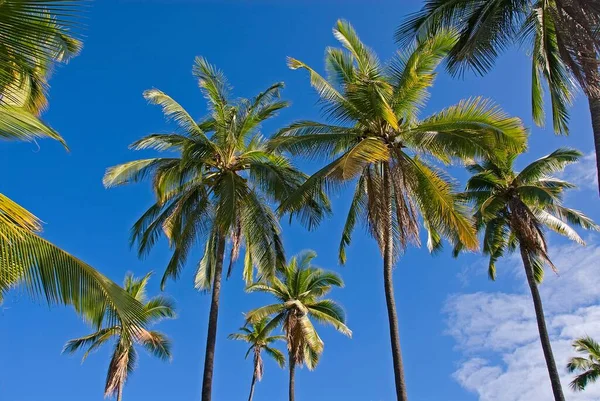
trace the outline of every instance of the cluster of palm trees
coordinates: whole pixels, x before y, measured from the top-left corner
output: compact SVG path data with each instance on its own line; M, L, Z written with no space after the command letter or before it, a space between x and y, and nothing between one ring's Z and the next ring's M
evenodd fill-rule
M397 39L403 49L385 64L360 39L349 22L339 20L332 32L342 47L326 49L326 77L299 60L288 58L289 68L305 70L322 103L323 122L297 121L266 136L260 126L290 104L281 98L282 83L275 83L251 99L233 97L225 74L202 57L195 58L193 73L207 102L207 114L198 120L168 95L154 88L143 93L148 102L159 106L174 126L173 132L149 135L131 144L133 150L151 149L163 154L110 167L103 178L106 187L151 180L155 203L139 217L132 230L132 241L143 258L164 235L173 253L161 279L161 288L179 277L191 250L201 246L204 251L195 273L195 287L211 294L201 400L211 401L222 276L230 277L240 257L247 291L270 293L277 302L245 313L246 324L229 338L246 341L254 362L249 400L263 374L262 351L289 368L289 400L294 401L295 367L315 368L324 347L312 321L330 325L343 334L351 336L342 308L335 301L324 298L332 288L344 285L340 276L312 266L313 251L286 259L279 221L284 215L312 230L333 213L328 196L349 182L355 186L339 246L339 260L343 265L354 229L361 223L376 241L381 254L397 400L408 400L393 283L393 270L408 246L420 246L422 225L430 253L439 251L445 238L454 248L455 256L464 250L482 250L489 258L489 278L496 278L496 262L507 253L519 250L535 309L540 338L555 400L565 400L547 330L539 290L546 266L556 269L549 256L545 232L551 230L583 245L583 241L571 225L596 230L600 228L582 213L562 205L563 193L574 185L553 176L582 155L574 149L559 149L515 172L514 161L527 148L527 131L519 118L509 116L487 98L468 98L426 117L420 116L441 63L457 74L470 67L481 73L490 69L498 52L514 41L530 40L533 54L532 104L535 123L543 124L543 78L549 88L555 131L568 131L568 109L577 82L589 99L597 150L600 154L600 74L598 67L600 4L595 0L488 1L466 0L427 0L422 11L409 18L398 30ZM162 359L170 359L170 343L165 335L147 328L158 320L175 317L173 302L162 296L147 299L145 289L150 275L137 279L128 274L122 288L83 262L39 237L40 222L34 215L0 193L0 296L19 285L50 303L72 305L94 328L93 334L67 342L66 353L88 348L84 356L111 340L115 343L104 392L121 400L126 379L135 366L137 344ZM3 0L0 9L0 138L18 140L50 138L64 142L59 134L41 120L51 66L75 56L82 46L75 36L80 0ZM571 385L578 391L600 376L600 346L588 338L575 343L576 351L589 353L589 358L572 358L567 370L582 372ZM462 191L443 169L451 162L464 163L471 175ZM293 166L295 156L326 162L310 176ZM278 339L286 342L288 358L273 345ZM284 336L271 334L280 326Z

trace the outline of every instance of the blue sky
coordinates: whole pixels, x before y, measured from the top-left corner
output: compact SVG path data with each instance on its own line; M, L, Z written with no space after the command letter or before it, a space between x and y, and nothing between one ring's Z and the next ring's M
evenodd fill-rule
M321 118L306 74L286 68L285 56L294 56L322 72L325 47L337 44L330 32L338 17L350 20L365 43L387 60L396 49L392 36L403 16L419 7L419 1L375 0L366 5L358 0L255 1L93 1L86 17L85 48L80 56L57 70L51 82L50 109L43 117L67 139L72 152L66 153L59 144L44 140L38 144L4 143L0 147L0 168L4 173L1 190L39 216L45 223L44 236L99 269L118 283L129 270L140 276L153 269L160 276L170 254L164 241L144 260L139 260L128 244L130 225L153 202L148 184L105 190L100 182L106 167L145 155L128 150L127 145L145 134L169 129L158 107L147 105L141 92L154 87L167 92L199 118L206 112L204 101L190 72L194 57L201 54L225 71L237 96L250 97L276 81L286 81L283 96L293 104L263 129L266 135L292 120ZM425 249L409 249L399 262L394 276L409 396L416 401L513 401L542 401L549 384L540 363L541 355L517 259L507 259L496 283L488 282L482 257L473 254L454 261L447 252L432 258ZM395 398L380 256L373 240L357 230L345 268L337 265L337 247L350 194L344 192L334 199L334 216L313 233L283 222L285 247L289 255L308 248L318 251L317 265L342 273L347 286L331 295L344 305L354 337L349 339L324 326L320 330L326 350L316 371L297 371L297 400L389 401ZM0 401L101 401L110 349L100 350L81 365L79 358L59 354L65 341L89 331L69 308L47 308L13 291L0 307ZM179 318L156 326L170 336L174 344L174 362L167 364L142 354L138 368L125 389L125 400L199 400L209 298L193 289L194 253L182 279L168 284L166 292L176 300ZM589 246L577 250L551 235L561 277L548 275L546 295L550 300L551 333L559 349L559 364L567 357L569 340L578 335L599 333L595 274L583 275L598 265L600 237L586 234ZM459 81L441 72L424 115L472 96L487 96L531 126L529 89L530 77L529 62L523 51L503 55L494 71L483 78L468 75ZM242 313L267 301L268 297L244 293L239 271L223 286L213 396L216 401L235 401L246 398L251 377L251 360L244 360L245 345L227 340L226 336L243 324ZM579 96L572 111L571 137L557 137L548 129L532 128L529 152L521 158L521 165L562 146L574 146L589 155L593 146L586 99ZM600 220L597 195L593 187L592 158L566 173L584 186L568 197L569 204ZM256 400L285 400L288 374L267 360L265 377L256 390ZM463 183L466 175L459 167L450 170ZM532 392L503 391L517 384ZM307 172L319 166L299 161ZM158 293L158 276L151 283L151 291ZM591 400L593 393L572 399Z

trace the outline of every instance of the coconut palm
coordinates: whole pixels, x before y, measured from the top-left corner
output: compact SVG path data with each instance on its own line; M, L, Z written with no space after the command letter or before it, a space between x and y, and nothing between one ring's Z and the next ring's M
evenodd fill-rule
M585 355L585 357L575 357L571 358L567 366L568 373L579 373L570 384L570 387L575 391L584 391L588 384L596 382L600 376L600 345L593 339L589 337L584 337L574 341L573 346L576 352Z
M129 331L123 330L123 325L105 321L104 317L112 312L108 311L95 324L96 332L89 335L68 341L63 349L63 353L74 353L83 348L87 348L83 357L83 361L94 351L114 339L115 343L107 375L105 389L105 397L116 397L117 401L121 401L124 386L136 367L137 355L134 345L140 345L153 355L164 360L171 360L170 342L167 337L161 332L142 329L135 336L131 336ZM175 318L174 306L170 300L162 296L158 296L148 299L146 289L151 273L141 278L135 278L131 273L125 276L123 287L126 292L143 305L148 325L153 324L164 318Z
M104 182L107 187L135 182L152 175L156 203L148 209L134 225L132 243L138 242L140 256L150 250L162 232L168 238L173 254L162 278L161 287L170 278L177 279L186 262L189 251L197 244L204 242L204 255L198 265L195 285L202 290L212 290L202 391L202 401L210 401L222 274L227 242L230 242L228 277L242 247L245 247L243 278L249 283L253 281L253 266L260 275L270 276L278 265L283 265L284 257L278 222L269 205L288 196L305 180L305 175L293 167L287 159L269 148L269 142L260 133L260 125L289 104L278 97L282 83L274 84L254 98L231 101L229 97L229 86L223 73L202 58L197 58L193 71L208 102L210 114L196 122L186 110L163 92L154 89L145 92L145 97L152 103L162 106L164 114L176 123L178 131L173 133L152 134L132 144L133 149L153 149L170 152L167 156L138 160L110 168L105 175ZM308 207L295 211L304 222L318 219L327 206L325 199L315 198Z
M512 44L526 44L532 54L532 112L534 120L539 126L544 124L543 86L545 81L549 90L554 130L558 133L568 133L568 119L574 83L578 83L588 98L595 144L597 169L600 173L600 77L598 53L600 49L600 3L596 0L518 0L514 1L498 0L485 1L453 0L426 0L421 10L406 20L396 34L401 42L416 35L426 34L450 27L456 27L460 32L459 40L450 52L448 66L451 73L461 74L468 67L481 74L488 72L493 66L497 56Z
M383 66L373 52L362 43L349 23L339 20L333 34L346 49L327 48L326 65L330 75L328 81L301 61L289 58L289 67L309 70L311 83L321 97L326 114L333 124L304 121L297 122L281 131L272 142L280 149L312 157L323 157L334 160L309 178L304 185L281 205L282 210L308 202L324 187L330 191L349 181L356 180L356 187L343 232L339 252L340 263L346 260L345 248L350 244L352 233L358 221L366 222L371 235L376 239L383 256L384 291L387 305L397 398L403 401L407 399L402 361L392 274L394 263L410 242L419 245L419 211L429 234L428 245L432 252L440 247L442 236L467 243L470 248L477 248L477 240L463 206L454 195L453 183L444 172L431 164L433 158L447 163L456 158L466 158L488 154L492 149L505 147L517 151L523 148L526 134L519 119L508 117L490 102L480 98L465 100L423 119L419 117L419 111L425 104L436 74L435 69L454 43L455 37L450 31L418 42L404 53L399 52L391 63Z
M285 336L277 335L275 336L271 335L272 330L276 328L276 325L268 325L268 316L254 323L249 323L239 329L239 332L230 334L228 337L230 339L244 341L250 345L245 355L246 359L253 352L253 373L248 401L252 401L256 382L262 380L264 370L263 365L262 353L263 351L272 358L283 368L285 365L285 357L281 351L276 348L272 347L272 344L280 340L285 340Z
M258 308L247 313L246 317L249 322L255 322L260 321L266 317L271 316L268 327L282 325L287 342L289 373L289 401L295 401L295 368L304 364L311 370L315 368L323 351L324 345L311 320L330 325L340 332L350 337L352 333L345 323L345 314L341 307L334 301L330 299L322 299L334 286L343 287L343 281L337 274L314 267L311 262L317 255L312 251L307 251L292 258L289 262L278 274L267 281L263 280L254 283L247 287L247 292L262 292L271 294L277 299L277 303Z
M563 401L564 397L545 322L542 301L537 287L542 281L546 264L556 270L549 256L544 229L548 229L580 244L584 244L583 240L568 224L577 225L587 229L600 229L592 221L581 212L562 206L561 201L564 191L574 186L570 183L551 176L551 174L562 170L566 165L577 161L581 154L577 151L569 149L560 149L529 164L519 172L514 170L515 155L508 155L501 160L468 166L473 175L468 181L464 197L474 203L476 212L474 218L477 231L484 231L483 252L490 257L488 272L491 279L496 278L496 261L506 253L518 249L522 259L526 277L533 301L540 338L551 382L555 400ZM460 243L455 252L460 251Z

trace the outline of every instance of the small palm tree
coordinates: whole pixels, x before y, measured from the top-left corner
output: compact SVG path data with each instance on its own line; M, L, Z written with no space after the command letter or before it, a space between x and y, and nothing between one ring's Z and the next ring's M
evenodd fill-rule
M111 311L107 311L95 324L97 331L89 335L71 340L66 343L63 352L68 353L74 353L83 348L87 348L83 357L83 361L93 352L114 338L115 344L106 380L105 391L105 397L112 397L116 395L117 401L121 401L124 386L136 367L137 353L134 346L138 344L155 356L165 360L171 360L170 342L163 333L142 329L133 336L119 324L114 325L104 319ZM136 278L131 274L126 275L123 287L125 291L142 304L146 315L148 325L153 324L164 318L175 318L173 303L167 298L160 295L147 300L146 289L151 273L141 278Z
M260 125L289 104L279 98L281 83L274 84L252 99L230 100L228 83L223 73L198 56L193 71L207 100L210 114L197 122L183 107L159 90L147 90L144 95L152 103L162 106L164 114L178 125L179 132L149 135L132 144L133 149L152 149L169 152L168 156L138 160L110 168L103 179L107 187L137 182L151 175L156 203L145 212L133 227L132 242L139 244L139 254L143 255L152 248L159 236L164 232L174 252L162 278L161 288L169 278L177 279L186 262L189 251L197 244L204 242L204 255L199 263L196 278L196 287L202 290L212 290L202 390L202 401L210 401L211 394L221 282L227 242L230 242L228 278L243 246L245 249L243 276L247 283L252 282L255 266L260 275L271 276L277 266L283 266L284 256L278 220L269 205L278 203L298 188L305 180L306 176L294 167L287 158L272 150L271 143L260 134ZM310 222L318 218L328 208L324 197L315 197L306 207L295 210L302 220Z
M570 183L551 176L551 174L562 170L566 165L577 161L581 154L577 151L569 149L559 149L531 163L519 172L514 171L514 162L517 155L508 155L503 158L504 162L493 162L487 161L482 164L473 164L468 168L474 175L468 180L464 197L474 203L476 212L474 216L476 228L480 231L484 231L483 252L490 256L488 272L491 279L496 277L496 261L506 253L519 249L533 301L540 338L551 382L555 401L565 401L549 338L544 316L542 301L537 287L542 281L546 263L555 269L549 256L544 229L548 229L566 237L580 244L585 244L580 236L570 227L568 223L588 229L600 229L593 222L581 212L562 206L561 201L564 191L574 186ZM456 255L460 249L460 244L455 251Z
M253 352L253 373L248 401L252 401L255 387L256 381L261 381L263 376L263 366L262 351L264 351L270 356L283 368L285 365L285 357L281 351L272 347L272 344L279 340L285 340L284 336L278 335L274 336L270 335L273 329L277 327L276 324L268 325L268 316L254 323L249 323L245 326L240 328L238 333L233 333L228 336L229 339L244 341L250 345L245 355L246 359Z
M549 90L554 130L558 133L568 133L569 106L572 102L573 82L577 82L588 99L595 145L597 168L600 176L600 71L599 67L600 37L598 30L600 23L600 5L597 0L517 0L513 1L495 0L486 1L452 0L426 0L421 10L406 20L396 34L401 42L416 35L430 34L440 29L457 28L460 33L459 39L450 53L448 66L451 73L462 74L465 68L471 68L482 75L492 69L497 56L512 44L529 46L532 58L532 111L534 120L539 126L544 124L544 80Z
M510 118L487 100L477 99L465 100L440 112L423 119L418 115L425 104L436 75L435 69L455 42L455 34L447 32L419 41L405 53L398 53L391 63L382 65L375 54L362 43L349 23L339 20L333 33L345 49L327 48L326 63L330 76L328 81L305 64L295 59L289 59L289 67L307 69L312 85L318 91L332 125L309 121L300 121L284 129L273 141L280 149L311 157L321 157L333 160L310 177L302 187L282 204L281 208L295 207L313 199L323 187L332 190L350 181L357 182L343 233L339 253L340 263L346 260L345 249L350 243L354 228L359 221L365 222L371 234L377 241L383 257L384 290L387 304L397 399L403 401L407 399L392 276L394 264L409 244L419 245L419 211L429 235L428 246L432 252L440 247L442 237L467 243L470 248L477 248L477 240L464 207L454 195L453 181L430 162L435 159L448 164L452 159L483 156L503 147L519 152L524 146L526 133L519 119Z
M277 303L261 307L251 311L246 315L248 322L255 322L260 321L266 317L272 316L267 327L282 325L287 340L289 373L289 401L295 401L295 368L304 364L311 370L315 368L323 351L324 344L312 323L311 318L321 323L330 325L340 332L350 337L353 333L345 324L345 314L341 307L332 299L322 299L330 291L333 286L342 287L344 282L337 274L314 267L311 263L316 256L314 252L308 251L292 258L282 271L268 281L259 281L247 287L247 292L262 292L271 294L277 299Z
M589 337L583 337L585 338L578 339L573 343L573 347L577 353L586 355L586 357L575 357L571 358L567 366L568 373L579 373L570 384L570 387L575 391L582 391L586 388L588 384L596 382L600 377L600 345L593 339Z

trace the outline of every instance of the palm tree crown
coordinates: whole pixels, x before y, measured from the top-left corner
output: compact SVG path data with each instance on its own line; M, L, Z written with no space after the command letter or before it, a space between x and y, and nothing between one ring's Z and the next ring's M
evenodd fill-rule
M311 263L316 256L315 252L307 251L291 259L284 269L268 281L261 281L254 283L247 287L247 292L262 292L271 294L277 299L277 303L258 308L247 313L246 317L249 322L260 321L266 317L273 316L266 326L275 327L281 324L286 335L289 353L291 358L289 362L298 365L306 364L309 369L314 369L323 350L323 343L312 323L311 318L321 323L328 324L347 336L351 336L351 332L345 324L345 313L335 301L328 299L323 299L329 292L333 286L342 287L344 282L337 274L314 267Z
M401 250L410 242L419 243L417 213L420 209L428 233L430 250L440 246L441 234L476 246L476 241L463 208L452 194L453 184L444 173L431 165L428 160L432 158L448 163L454 158L482 156L501 146L516 150L523 149L526 135L519 119L507 117L499 108L480 98L465 100L440 112L423 119L419 118L419 112L424 106L436 75L434 70L455 42L455 35L449 31L421 41L405 53L400 53L387 65L382 65L372 51L361 42L352 27L346 21L339 21L333 33L346 50L329 48L326 53L326 65L330 75L328 81L299 60L289 59L290 68L303 68L309 71L312 84L319 93L327 116L342 125L332 125L306 121L298 122L283 130L274 140L278 147L298 154L335 159L316 173L282 207L291 207L311 199L322 186L331 189L343 182L358 179L340 247L340 261L345 261L345 247L350 243L351 235L357 221L366 220L381 249L385 248L383 235L388 203L393 209L391 221L396 250Z
M94 351L115 338L115 344L106 380L105 397L115 396L121 401L123 387L136 366L137 354L134 345L139 344L154 356L164 360L171 360L170 342L166 336L158 331L140 330L133 337L129 332L124 330L121 324L112 325L112 322L106 321L106 316L112 312L108 310L99 316L95 324L97 331L89 335L71 340L66 343L63 352L68 353L74 353L83 348L87 348L83 357L83 361ZM142 304L146 315L148 325L156 323L162 319L175 317L174 306L170 299L162 296L158 296L148 299L146 289L151 273L141 278L135 278L131 273L126 276L123 286L126 292Z
M515 156L504 157L504 163L487 161L481 164L472 164L468 169L475 174L468 180L464 196L475 204L475 221L478 230L484 230L483 250L490 258L488 271L490 278L494 279L496 275L495 263L503 255L519 247L523 249L534 270L534 274L537 284L542 281L545 263L554 268L548 253L544 229L549 229L578 243L585 244L582 239L568 224L580 226L586 229L600 229L594 222L579 211L563 206L561 201L565 190L575 186L550 174L561 171L565 166L578 160L580 152L570 149L559 149L531 163L519 172L514 171Z
M593 339L589 337L583 337L585 338L578 339L573 343L573 347L577 352L586 356L587 357L575 357L571 358L567 366L567 370L571 373L575 372L579 373L570 384L570 387L575 391L582 391L586 388L588 384L596 382L600 376L600 345Z
M232 103L228 98L229 86L223 74L202 58L197 58L193 73L198 77L201 89L209 104L210 115L197 122L182 107L166 94L157 90L146 91L144 95L151 103L161 105L167 118L172 119L179 127L178 133L152 134L132 144L132 148L176 152L175 155L133 161L108 169L104 179L105 186L114 186L138 181L151 175L156 202L134 225L132 241L139 243L139 253L143 254L151 248L161 232L165 233L174 251L161 282L163 288L168 277L177 278L193 245L206 237L205 252L198 269L196 284L200 289L210 289L217 255L219 238L229 238L231 242L229 274L243 244L246 249L243 275L247 282L252 282L253 265L263 274L271 274L284 257L277 218L268 207L268 202L281 201L304 181L305 175L294 168L286 158L269 149L269 141L260 134L260 124L289 104L279 99L279 92L284 84L276 83L251 100L243 99ZM306 218L322 212L316 199L309 207L302 210Z

